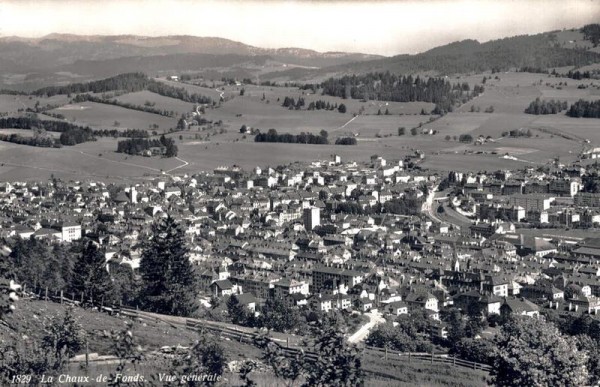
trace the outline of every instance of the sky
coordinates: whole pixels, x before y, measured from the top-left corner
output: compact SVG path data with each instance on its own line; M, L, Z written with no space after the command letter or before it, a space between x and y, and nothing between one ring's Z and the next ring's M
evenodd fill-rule
M228 0L100 0L0 0L0 36L40 37L52 33L67 33L85 35L107 35L130 34L152 36L175 35L217 36L264 48L298 47L326 51L361 52L388 56L407 53L412 54L461 39L476 39L482 42L503 37L577 27L594 22L600 22L600 0L417 0L395 1L291 1L266 0L260 1Z

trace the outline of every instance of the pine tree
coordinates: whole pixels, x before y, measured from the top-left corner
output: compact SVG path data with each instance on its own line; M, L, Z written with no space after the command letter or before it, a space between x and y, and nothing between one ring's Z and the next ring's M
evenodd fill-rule
M198 285L193 268L188 257L188 249L185 244L183 228L170 216L165 219L159 221L152 226L152 234L143 251L139 269L142 279L142 286L140 294L140 300L144 308L154 312L182 316L188 316L195 312L197 305L196 297L198 290Z
M16 292L16 290L20 289L20 285L16 284L12 278L14 278L12 262L5 258L0 260L0 322L4 320L5 315L9 314L16 308L15 303L18 299Z
M76 262L71 285L71 291L77 294L83 294L86 299L100 300L104 297L105 302L113 300L114 295L113 290L113 286L108 272L106 268L106 260L104 254L91 242L88 243L81 252Z

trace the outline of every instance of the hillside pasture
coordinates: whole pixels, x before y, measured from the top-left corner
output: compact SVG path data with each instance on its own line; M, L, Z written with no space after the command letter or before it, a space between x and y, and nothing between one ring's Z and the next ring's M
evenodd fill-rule
M94 142L85 143L74 147L52 148L41 148L0 142L0 181L46 180L52 175L68 180L87 178L105 181L127 181L133 178L144 178L149 175L154 176L161 174L158 163L163 162L166 169L182 164L173 159L148 158L136 157L126 160L119 160L117 156L107 157L116 151L116 141L105 139ZM114 154L125 158L122 154Z
M533 137L529 138L525 137L513 138L508 137L496 140L494 143L487 143L482 145L476 146L476 150L482 150L486 152L495 152L500 156L507 154L525 162L530 162L536 164L545 164L559 157L562 162L570 162L575 161L581 150L581 145L576 142L557 136L552 137L551 135L532 130Z
M596 87L600 82L596 80L585 79L579 80L574 80L570 79L566 81L566 85L558 86L555 83L553 88L542 84L539 88L542 94L541 99L555 99L563 101L567 101L570 105L580 99L589 100L594 100L600 98L600 90ZM579 85L588 86L583 89L578 88Z
M532 121L529 127L536 128L536 127L547 128L556 131L574 135L585 139L589 139L596 146L600 146L600 119L592 118L572 118L562 114L554 115L536 116L536 120Z
M0 113L16 113L20 109L24 109L28 107L23 100L23 96L0 94Z
M295 87L246 85L244 86L226 86L225 90L231 90L231 95L239 95L240 89L245 88L244 98L255 98L262 99L263 94L270 104L281 105L286 97L290 97L297 101L300 98L304 98L305 102L303 109L306 109L311 102L315 102L319 100L328 102L332 105L336 105L344 104L347 108L347 112L352 113L360 113L366 115L376 115L380 109L382 114L388 109L391 115L397 115L401 114L406 115L420 114L422 109L429 113L436 105L428 102L406 102L378 101L372 100L364 101L356 99L346 99L322 94L320 89L315 93L310 90L301 90Z
M352 136L358 133L358 139L366 137L370 138L378 136L397 136L399 127L404 127L406 135L410 136L410 129L417 126L422 123L426 123L433 116L425 115L406 115L402 116L394 115L361 115L348 122L346 126L337 128L330 132L330 137L347 136Z
M33 109L38 101L40 107L44 107L49 104L55 106L61 106L67 103L69 99L63 95L59 95L51 97L39 97L19 95L14 95L0 94L0 113L16 114L20 110Z
M485 137L490 136L494 138L499 138L503 132L520 129L526 127L539 116L524 114L525 113L517 114L495 113L489 115L489 117L482 125L471 133L475 137L482 135Z
M448 114L430 123L423 125L423 128L430 129L438 131L441 136L445 137L446 135L455 136L472 132L478 129L493 117L492 115L487 113L451 113L453 114Z
M158 125L160 131L166 131L171 128L175 128L177 123L177 118L170 118L154 114L124 108L112 105L90 102L82 102L84 103L67 105L50 111L53 113L65 115L66 119L75 124L91 127L97 129L149 129L149 126L154 124ZM115 125L116 121L120 125Z
M156 109L172 111L179 115L191 112L195 109L195 104L164 96L144 90L139 92L130 93L119 96L115 99L121 102L142 106L143 106L148 102L155 104L152 107Z
M156 156L150 157L139 156L116 152L118 141L127 140L124 138L98 138L98 141L82 143L69 148L88 156L88 157L101 159L103 162L115 164L116 166L123 165L131 167L136 167L145 171L145 172L158 173L162 170L165 171L183 164L175 158L165 158Z
M460 112L469 112L473 106L483 112L491 106L494 112L501 113L518 114L523 112L530 102L541 96L540 90L533 86L499 86L486 84L484 93L463 105L457 110Z
M0 134L10 135L11 134L15 134L19 135L23 137L34 137L35 133L33 130L25 129L4 128L0 128ZM48 136L56 138L60 137L60 133L54 132L50 132L44 131L44 136Z
M600 70L600 63L595 63L593 64L592 64L578 68L579 71L596 71ZM596 84L598 84L598 80L596 80ZM598 49L597 47L596 49Z
M590 41L584 40L584 35L578 30L564 30L562 31L557 31L555 34L557 42L564 48L573 49L577 48L580 49L589 49L593 48L593 44Z
M206 96L211 98L214 102L219 102L220 96L221 93L213 88L208 88L195 85L188 83L167 80L164 78L154 78L155 80L163 83L177 88L181 88L185 89L188 93L192 94L194 93ZM207 81L206 83L210 85L213 82ZM219 84L222 82L218 82L215 84Z
M340 127L353 117L349 113L343 114L336 112L289 110L277 105L264 103L259 100L242 97L237 97L225 103L219 108L206 110L206 118L213 121L221 120L232 130L238 131L243 124L253 128L259 128L263 131L273 128L282 133L287 132L297 134L301 132L309 132L318 133L321 129L330 130Z
M189 166L178 169L178 173L187 173L202 170L211 170L219 166L225 166L238 165L244 168L252 168L256 166L273 166L287 164L297 161L304 162L318 160L330 160L333 154L340 155L343 160L354 160L360 162L367 162L372 155L377 154L389 159L401 159L406 155L413 152L409 149L400 149L400 146L391 146L383 143L388 139L384 139L374 141L362 142L355 146L317 145L270 143L240 142L217 143L213 142L208 143L194 142L183 143L179 144L179 158L191 162Z
M505 169L514 170L523 168L531 164L530 163L502 158L498 155L480 154L466 154L458 152L456 153L443 153L427 156L421 165L421 167L443 172L450 170L475 172L482 171L494 171L500 169Z
M39 102L39 107L43 108L48 105L55 106L62 106L68 104L71 98L67 95L55 95L50 97L42 96L15 96L19 100L28 107L34 109L36 104Z

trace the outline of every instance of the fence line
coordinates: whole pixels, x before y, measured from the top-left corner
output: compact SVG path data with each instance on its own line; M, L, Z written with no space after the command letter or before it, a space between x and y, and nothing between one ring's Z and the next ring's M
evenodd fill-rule
M178 326L197 331L207 330L222 336L241 342L251 344L256 336L256 331L249 332L239 328L226 327L214 322L156 314L114 305L106 306L103 300L86 300L82 293L79 300L66 297L62 291L53 295L48 293L48 288L42 289L37 288L32 292L23 292L33 298L81 307L95 307L100 311L112 315L117 314L134 319L144 319L154 321L158 321L169 324L174 327ZM364 352L380 356L384 355L385 360L397 363L416 361L420 362L439 363L466 368L481 370L488 373L492 370L492 366L463 359L443 353L406 353L374 347L366 346ZM298 346L297 348L291 347L288 340L285 347L271 338L271 342L278 346L286 356L294 356L302 351L304 357L312 361L318 358L317 354ZM373 374L385 374L373 370ZM386 374L385 377L394 377Z

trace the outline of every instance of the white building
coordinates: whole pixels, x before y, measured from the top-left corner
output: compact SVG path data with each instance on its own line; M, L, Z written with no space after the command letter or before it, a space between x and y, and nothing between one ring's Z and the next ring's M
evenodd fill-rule
M70 242L81 239L82 233L81 225L74 223L65 223L60 224L61 234L62 240L65 242Z
M316 227L320 225L320 208L313 207L311 208L305 208L303 214L303 220L304 226L306 230L312 230Z

